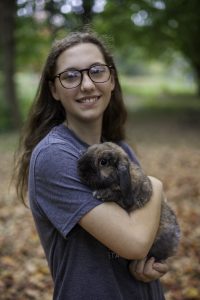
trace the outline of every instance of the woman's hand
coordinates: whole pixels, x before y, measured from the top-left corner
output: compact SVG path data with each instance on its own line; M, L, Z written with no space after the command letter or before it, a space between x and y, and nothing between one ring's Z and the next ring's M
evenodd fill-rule
M155 259L153 258L148 259L148 260L145 258L141 260L134 260L130 262L129 267L130 272L132 276L138 280L145 282L149 282L158 279L167 273L169 269L168 265L166 261L160 262L155 262Z

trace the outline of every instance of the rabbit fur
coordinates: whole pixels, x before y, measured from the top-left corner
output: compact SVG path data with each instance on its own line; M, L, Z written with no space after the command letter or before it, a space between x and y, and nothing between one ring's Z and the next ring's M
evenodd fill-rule
M78 171L81 181L92 189L95 197L104 201L114 201L129 212L144 206L150 199L152 194L152 187L150 179L145 174L139 165L131 161L125 151L121 147L114 143L110 142L104 142L104 143L92 145L85 151L78 161ZM176 254L180 237L180 230L175 213L170 207L167 202L163 200L161 210L160 225L154 242L149 252L148 257L154 257L158 262Z

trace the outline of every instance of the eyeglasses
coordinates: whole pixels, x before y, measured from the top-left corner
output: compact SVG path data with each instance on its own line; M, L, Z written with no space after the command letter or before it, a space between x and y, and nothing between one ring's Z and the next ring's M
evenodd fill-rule
M68 69L54 76L53 79L58 78L62 86L67 89L71 89L76 87L80 85L82 83L83 77L83 72L87 72L87 74L91 80L95 83L102 83L106 82L110 79L112 66L109 66L105 64L96 64L98 65L93 65L89 68L81 69L82 70L72 69Z

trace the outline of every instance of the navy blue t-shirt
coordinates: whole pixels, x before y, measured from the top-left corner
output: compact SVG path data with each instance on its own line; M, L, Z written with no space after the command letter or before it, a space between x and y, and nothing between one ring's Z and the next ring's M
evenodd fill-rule
M47 136L37 145L32 154L30 165L29 178L29 190L30 206L40 238L54 282L54 300L164 300L162 288L158 280L149 283L145 283L135 280L130 274L128 268L129 261L112 252L77 224L85 214L102 202L94 198L90 189L81 183L77 171L77 161L83 151L87 149L88 145L83 142L71 131L62 124L53 128ZM128 154L131 160L138 161L130 148L126 143L122 142L119 144Z

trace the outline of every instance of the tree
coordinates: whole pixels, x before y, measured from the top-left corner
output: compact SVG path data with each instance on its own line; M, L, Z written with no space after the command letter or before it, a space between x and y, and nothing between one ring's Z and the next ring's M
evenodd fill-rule
M131 53L136 49L141 49L144 56L149 57L156 58L172 51L179 51L188 60L196 75L198 90L200 96L200 41L199 37L200 33L200 0L119 0L111 1L89 0L77 1L55 0L33 1L25 0L21 1L13 0L6 1L0 1L0 35L1 51L0 56L4 81L2 85L4 92L3 99L6 110L10 115L11 126L15 128L20 126L21 119L16 94L14 78L16 66L16 53L15 49L17 37L17 67L20 63L23 69L29 60L34 63L37 58L37 68L40 69L42 58L46 53L45 46L49 46L51 39L57 37L61 37L69 31L74 30L81 29L87 24L91 24L94 29L101 34L108 34L113 37L114 45L123 54ZM41 15L45 16L43 20L39 19ZM18 59L23 56L23 60Z
M200 16L200 0L140 0L116 0L116 2L108 1L107 5L103 13L96 21L98 29L102 32L109 32L114 38L117 47L124 48L126 49L131 47L140 46L142 50L147 56L154 57L163 56L166 52L171 53L175 50L180 52L185 57L192 67L196 75L196 79L198 90L198 94L200 95ZM121 5L121 9L119 14L119 8Z
M56 37L57 31L63 28L69 30L80 29L87 23L92 21L92 7L95 1L91 0L84 1L82 6L80 3L74 1L71 5L71 13L67 14L62 12L62 8L67 2L62 0L59 1L47 0L43 2L43 6L41 8L41 3L33 1L24 1L17 3L17 0L8 0L6 1L0 1L0 42L1 52L0 57L2 68L2 81L0 77L3 92L1 96L4 102L1 106L1 110L4 109L2 115L7 117L7 126L15 129L20 128L22 121L16 91L15 77L16 69L16 61L21 63L22 66L32 59L32 62L41 56L38 52L45 47L40 47L41 43L49 42ZM39 10L46 14L45 22L41 23L37 18L36 14L40 5ZM23 63L18 56L16 58L16 41L17 43L17 49L23 58ZM64 20L59 25L55 19L60 20ZM17 11L19 8L19 14L17 17ZM39 58L37 65L41 63Z
M18 104L16 95L15 84L14 79L15 81L15 39L14 35L15 31L16 2L15 0L9 0L5 1L0 1L0 34L1 50L2 48L1 55L1 61L3 77L2 88L3 86L3 96L5 111L10 119L11 127L16 129L20 127L21 123L21 118Z

